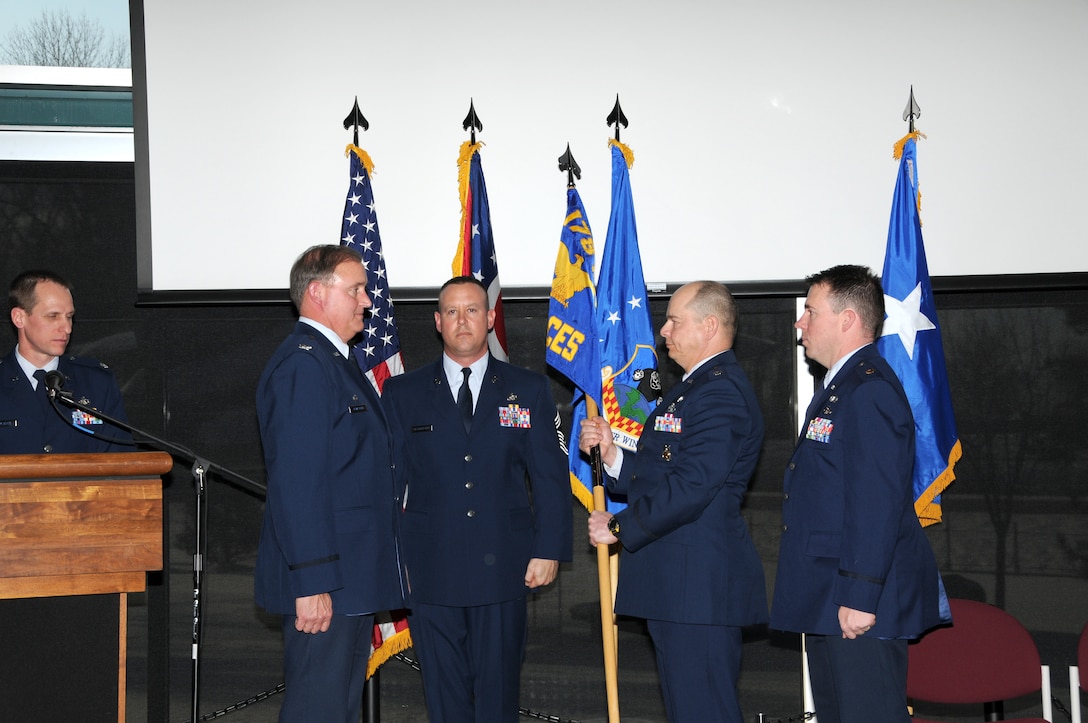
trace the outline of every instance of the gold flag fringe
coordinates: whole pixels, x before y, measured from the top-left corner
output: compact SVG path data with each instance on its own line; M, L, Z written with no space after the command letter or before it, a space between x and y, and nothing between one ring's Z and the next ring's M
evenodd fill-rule
M459 197L461 206L460 223L458 230L458 241L454 258L451 264L453 277L462 276L463 260L465 252L465 244L464 231L466 220L466 209L469 191L471 160L473 155L483 146L483 142L472 143L464 140L460 147L458 162L458 181Z
M360 160L360 161L369 175L373 175L374 171L374 164L366 151L352 144L348 144L345 150L345 156L349 156L353 152Z
M948 466L919 498L915 501L915 510L921 526L925 527L942 521L942 513L940 504L933 502L935 498L943 492L955 479L954 467L961 457L962 451L961 443L958 439L949 453Z
M911 139L917 140L928 138L925 134L917 130L908 134L896 142L893 146L893 159L897 160L901 159L903 150L906 142Z
M632 168L634 161L634 155L632 150L626 145L621 142L614 139L615 138L609 138L609 147L614 146L620 149L625 159L628 169Z
M925 134L918 130L909 133L898 141L893 146L893 159L897 161L901 159L905 143L910 139L918 140L928 138ZM916 206L919 216L919 226L925 226L921 219L921 208L922 208L920 188L916 187Z
M409 628L405 628L387 640L383 640L381 646L374 650L368 662L366 679L372 677L379 667L386 662L393 656L404 651L413 646Z
M594 511L594 503L592 493L578 477L573 473L569 473L572 495L583 505L588 512Z

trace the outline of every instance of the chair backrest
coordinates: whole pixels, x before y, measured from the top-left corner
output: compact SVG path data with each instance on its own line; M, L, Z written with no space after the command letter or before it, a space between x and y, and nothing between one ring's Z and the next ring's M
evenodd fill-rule
M1080 674L1080 686L1082 690L1088 691L1088 623L1086 623L1080 634L1077 652L1077 663Z
M952 626L935 629L909 646L909 658L907 692L909 698L940 703L983 703L1015 698L1041 690L1041 661L1036 645L1027 630L1013 616L994 606L970 600L949 599L953 620Z

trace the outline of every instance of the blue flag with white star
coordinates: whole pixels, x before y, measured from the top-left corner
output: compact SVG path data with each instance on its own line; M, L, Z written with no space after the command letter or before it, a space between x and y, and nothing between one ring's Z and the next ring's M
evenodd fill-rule
M916 512L923 527L941 521L940 495L955 478L954 467L961 455L961 447L956 428L941 336L924 248L919 211L918 172L916 154L916 132L901 140L902 153L893 199L882 279L887 314L878 348L900 379L911 405L916 427L916 450L913 480Z
M645 423L661 397L661 385L657 370L657 354L639 248L629 173L633 155L629 148L614 140L610 142L612 157L612 188L611 211L597 288L597 328L600 340L602 390L601 413L609 422L615 443L626 451L634 451ZM608 497L607 510L614 512L625 507L625 503ZM575 425L572 436L578 431L579 411L584 418L584 404L575 408ZM571 443L572 455L577 455L577 439ZM583 482L591 486L591 477L579 475Z

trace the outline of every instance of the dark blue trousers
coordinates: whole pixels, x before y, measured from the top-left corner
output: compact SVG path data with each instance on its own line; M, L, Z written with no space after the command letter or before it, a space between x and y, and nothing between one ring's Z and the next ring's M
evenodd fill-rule
M414 604L410 613L409 622L415 652L420 664L429 719L430 723L518 723L520 676L526 641L526 599L521 598L491 605L466 607Z
M742 642L741 627L699 625L648 620L647 626L655 647L658 672L669 723L706 723L710 721L725 723L744 723L737 692L740 669Z
M295 616L283 615L285 694L279 716L279 723L311 723L318 721L333 723L356 723L360 720L362 696L365 682L373 628L373 615L347 616L334 614L328 632L315 634L301 633L295 629Z
M861 636L853 640L843 639L841 635L827 636L808 634L806 640L812 688L817 717L820 723L909 723L906 695L908 640L885 640Z

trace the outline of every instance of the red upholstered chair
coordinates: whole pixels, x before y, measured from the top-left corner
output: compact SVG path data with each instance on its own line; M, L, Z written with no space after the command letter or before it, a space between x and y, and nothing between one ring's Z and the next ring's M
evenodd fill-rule
M1088 624L1086 624L1081 632L1077 649L1077 664L1069 668L1070 684L1071 719L1073 723L1081 723L1081 690L1088 690Z
M954 625L933 630L909 646L907 694L910 700L947 704L977 704L985 706L985 715L990 716L1000 709L1000 702L1036 693L1041 693L1043 718L1015 718L1022 722L1041 723L1052 720L1049 669L1041 664L1037 648L1029 633L1013 616L994 606L970 600L949 599ZM979 720L1001 720L995 716ZM920 718L914 718L915 723L926 723Z

